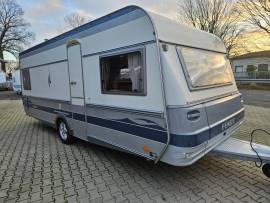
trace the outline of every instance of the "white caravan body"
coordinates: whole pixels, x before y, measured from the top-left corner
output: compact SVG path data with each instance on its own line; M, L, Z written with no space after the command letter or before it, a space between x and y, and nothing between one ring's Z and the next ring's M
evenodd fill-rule
M135 6L129 6L56 37L25 51L20 54L20 63L23 87L22 91L24 107L27 114L56 126L60 118L66 121L74 136L87 141L142 156L156 161L160 160L167 163L178 166L190 165L230 137L242 122L244 115L243 103L234 80L223 42L214 35L184 26L165 17L160 16Z
M22 90L21 83L21 79L20 70L17 70L13 72L12 75L12 83L13 91L17 92L15 93L21 94Z

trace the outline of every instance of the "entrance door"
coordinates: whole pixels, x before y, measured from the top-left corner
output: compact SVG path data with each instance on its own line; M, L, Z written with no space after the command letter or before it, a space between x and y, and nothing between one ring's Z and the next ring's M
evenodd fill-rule
M70 81L71 99L71 103L75 105L84 105L84 94L83 79L82 68L81 49L80 44L75 44L77 45L69 46L68 49L68 59L69 67Z
M67 49L68 61L69 73L70 81L71 107L72 113L73 111L72 127L74 131L74 135L77 137L84 138L86 133L85 114L85 98L84 93L83 74L82 65L81 48L80 44L77 42L74 44L69 45Z

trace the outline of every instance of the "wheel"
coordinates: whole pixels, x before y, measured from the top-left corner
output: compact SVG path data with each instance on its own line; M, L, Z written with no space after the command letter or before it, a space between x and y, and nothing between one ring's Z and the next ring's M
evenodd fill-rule
M264 164L262 168L262 170L265 176L268 176L266 177L270 178L270 164Z
M70 130L66 122L62 120L61 119L58 123L57 130L58 128L58 134L61 140L64 144L72 144L74 141L74 137L71 135Z

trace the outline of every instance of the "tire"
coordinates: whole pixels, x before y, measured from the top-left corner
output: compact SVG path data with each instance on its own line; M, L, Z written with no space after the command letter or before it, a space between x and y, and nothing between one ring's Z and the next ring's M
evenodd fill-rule
M270 164L267 163L263 165L262 170L265 176L269 178L270 178Z
M64 144L70 144L74 143L74 137L71 135L69 126L68 125L64 120L59 120L58 124L57 122L57 127L58 135L61 140Z

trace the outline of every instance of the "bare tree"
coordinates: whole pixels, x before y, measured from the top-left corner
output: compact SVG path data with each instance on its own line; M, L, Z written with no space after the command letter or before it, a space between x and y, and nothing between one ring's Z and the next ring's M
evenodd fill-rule
M242 16L246 18L248 21L248 22L262 30L270 34L270 0L239 0L239 11L241 12Z
M66 16L64 19L66 25L71 28L75 28L80 26L86 23L89 19L88 19L80 14L81 13L75 12L73 13L72 13Z
M30 25L24 21L23 17L24 13L22 9L17 3L15 0L0 0L0 58L4 59L4 52L12 53L16 58L18 54L29 41L29 40L33 39L33 33L28 30ZM6 72L6 68L5 63L1 63L1 67L4 72Z
M179 1L179 5L180 11L179 10L180 19L189 24L195 27L208 32L216 35L221 38L224 42L230 55L237 45L238 39L245 29L239 29L239 15L236 9L235 2L226 0L186 0L184 1Z

